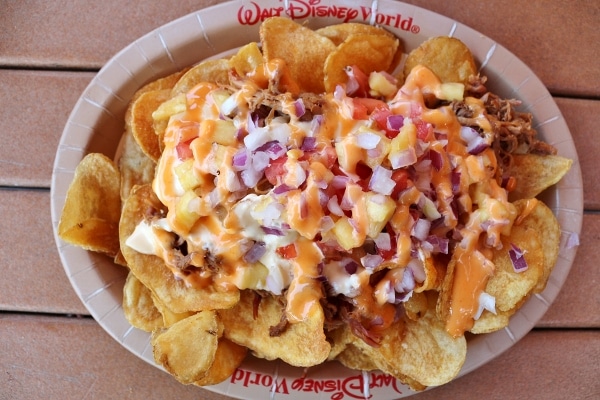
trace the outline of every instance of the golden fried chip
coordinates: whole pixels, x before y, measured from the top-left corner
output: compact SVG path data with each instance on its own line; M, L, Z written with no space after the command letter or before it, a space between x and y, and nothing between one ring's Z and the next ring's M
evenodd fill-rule
M125 244L127 239L132 234L139 222L143 220L148 212L159 212L164 206L159 202L150 185L134 187L123 207L119 230L121 250L133 274L159 298L162 303L167 304L174 313L182 313L190 311L198 311L228 308L234 305L239 300L239 291L221 291L211 285L200 288L188 286L184 280L175 278L174 273L169 269L161 258L155 255L141 254Z
M509 200L514 201L521 199L526 199L535 197L544 190L558 182L568 171L572 164L572 160L561 156L555 155L519 154L513 155L513 162L507 173L516 178L516 186L514 190L509 193Z
M332 52L327 56L324 67L324 83L326 92L333 92L336 86L347 83L348 77L346 71L346 67L351 66L356 66L368 76L371 72L378 71L387 71L392 66L399 44L398 38L383 35L363 34L352 34Z
M258 44L257 42L252 42L238 49L236 54L231 57L228 64L234 69L238 76L243 77L247 74L255 70L258 66L264 62L263 56Z
M341 24L332 25L317 29L316 32L328 38L337 46L344 42L350 35L357 34L380 35L395 39L397 38L390 32L380 27L361 23L343 23ZM402 43L398 42L398 44L394 58L387 70L388 72L392 72L398 65L401 59L403 51Z
M545 289L548 279L557 261L560 247L560 240L561 232L559 224L551 209L543 203L534 199L520 200L514 203L521 215L517 219L516 224L529 228L540 233L539 237L544 257L544 263L543 272L535 287L534 292L539 293Z
M127 198L132 188L137 185L151 184L155 171L156 163L145 154L133 136L131 129L127 128L122 138L121 149L121 153L118 159L118 163L121 179L120 196L123 203Z
M495 314L489 311L485 310L482 314L479 319L477 319L472 327L469 332L476 334L482 334L494 332L504 328L508 325L510 321L510 317L516 312L516 308L512 310L504 311L496 310Z
M161 151L159 144L159 137L155 131L154 126L153 112L164 102L170 98L170 89L149 91L142 94L130 105L131 112L131 130L135 139L144 153L156 163L160 157Z
M204 82L210 82L220 84L225 84L229 83L229 74L230 68L229 61L225 59L216 59L203 61L193 67L180 78L172 89L171 96L173 97L179 94L185 94L198 84Z
M413 67L419 65L423 65L433 71L442 82L455 82L467 84L469 77L477 74L477 68L472 54L469 48L461 41L455 38L443 36L428 39L415 49L410 52L404 64L404 75L408 76Z
M395 323L386 330L378 347L373 347L360 340L355 340L353 344L362 350L377 366L381 370L394 376L416 390L421 390L428 386L436 386L449 382L458 374L465 360L467 347L465 336L454 338L446 332L444 323L438 319L435 313L436 294L432 292L428 292L428 311L420 318L415 321L406 318Z
M236 344L223 337L219 337L218 344L213 363L202 378L194 382L194 384L199 386L214 385L223 381L230 377L240 365L247 355L247 348Z
M264 57L268 61L280 59L286 63L292 79L298 83L300 91L304 92L321 93L325 90L324 83L324 67L326 58L336 47L332 41L308 28L301 25L287 18L281 17L273 17L263 22L260 28L260 35Z
M58 235L66 242L93 251L107 254L112 257L116 256L119 250L119 240L118 229L121 205L120 196L120 175L116 165L112 160L100 153L92 153L85 156L78 165L75 171L73 180L67 192L65 203L58 226Z
M524 225L513 225L510 236L502 240L503 245L502 249L494 249L492 259L495 266L494 274L488 281L484 291L495 298L496 310L507 311L512 309L530 294L543 274L544 264L544 254L537 231ZM510 250L522 254L527 264L527 270L520 272L516 272L509 254Z
M270 296L261 297L257 310L256 317L254 317L256 294L252 291L243 291L238 304L231 309L218 311L225 327L224 336L232 341L250 349L256 356L270 360L279 358L291 365L302 367L314 366L323 362L328 357L331 347L325 336L323 329L324 315L321 308L316 308L321 312L315 312L307 321L289 324L282 333L274 336L270 336L270 328L278 325L281 321L285 309L277 298Z
M222 333L222 326L219 322L216 313L212 311L203 311L182 320L167 329L158 330L153 333L151 339L155 361L162 366L179 381L185 384L189 384L202 380L213 364L217 351L219 338Z
M176 83L189 69L188 67L167 76L154 80L146 84L135 93L131 100L131 104L141 95L146 92L151 91L169 89L173 88Z
M123 290L123 310L126 318L132 326L147 332L151 332L164 326L162 316L158 309L155 307L150 290L143 285L131 272L129 272Z
M186 318L194 314L194 312L190 311L179 313L174 312L166 305L155 295L151 293L151 299L154 305L159 312L161 316L162 322L164 327L169 327L181 320Z
M348 344L345 348L336 358L340 363L348 368L356 370L365 371L370 371L378 369L377 365L373 361L368 355L358 348L352 344Z

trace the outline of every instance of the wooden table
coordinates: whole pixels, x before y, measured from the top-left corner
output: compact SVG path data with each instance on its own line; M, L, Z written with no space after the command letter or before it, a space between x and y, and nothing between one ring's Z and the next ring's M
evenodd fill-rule
M218 2L213 0L155 2L148 0L125 2L115 0L58 2L5 0L0 3L0 228L0 399L72 398L79 399L132 398L223 399L227 398L199 388L180 385L168 375L138 359L109 337L90 316L75 294L63 270L53 239L50 212L50 183L54 156L64 124L75 102L96 72L110 57L134 39L175 18ZM562 112L575 140L584 181L584 215L581 242L572 270L557 299L532 332L505 353L474 372L443 387L421 394L417 398L505 399L510 398L579 399L600 398L600 270L596 252L600 246L600 176L597 172L600 149L600 70L598 60L600 52L600 3L592 1L451 1L414 0L409 2L443 14L475 29L497 41L528 64L548 88Z

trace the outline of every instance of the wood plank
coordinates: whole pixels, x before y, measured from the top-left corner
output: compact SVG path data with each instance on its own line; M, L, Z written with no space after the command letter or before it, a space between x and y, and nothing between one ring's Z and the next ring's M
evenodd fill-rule
M101 3L80 1L70 8L56 2L5 2L0 17L0 25L19 29L4 29L0 48L0 65L21 67L82 68L98 69L111 57L132 41L169 21L220 1L206 0L171 2L153 2L148 0L124 3L117 0L107 0ZM497 0L475 4L467 0L444 2L429 0L413 0L408 2L442 14L467 25L492 38L522 59L535 72L554 94L593 97L600 97L600 69L595 67L600 49L600 33L595 27L600 15L600 5L596 2L565 2L560 0L519 2L517 12L503 1ZM544 23L531 24L531 16Z
M0 310L72 314L84 314L88 313L74 291L63 269L56 247L53 235L50 214L50 198L48 190L34 190L0 189L0 219L3 223L0 227L0 235L3 241L0 250Z
M229 398L200 388L180 385L165 373L135 357L109 336L92 319L78 319L0 314L0 364L4 367L0 378L0 398L59 398L63 399L102 398L164 398L222 400ZM422 400L445 398L475 399L542 398L547 400L597 398L600 394L600 367L597 361L600 357L600 336L597 331L581 330L538 330L530 333L505 353L471 373L445 386L421 394L417 397Z
M597 136L598 128L600 125L600 101L575 99L571 98L554 98L568 126L575 143L582 173L582 179L584 183L584 208L590 210L600 210L600 174L597 173L598 165L598 154L600 154L600 141Z
M81 94L94 75L93 73L37 71L0 70L1 93L0 98L0 135L2 142L0 149L0 186L50 187L53 162L61 135L69 115Z

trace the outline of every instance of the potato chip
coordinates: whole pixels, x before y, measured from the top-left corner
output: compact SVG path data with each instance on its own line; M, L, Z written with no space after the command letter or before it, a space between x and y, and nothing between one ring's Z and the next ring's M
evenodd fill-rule
M433 71L442 82L455 82L467 84L469 77L477 74L477 68L472 54L469 48L461 41L455 38L443 36L428 39L409 53L404 65L404 75L407 76L414 67L418 65L423 65Z
M150 185L134 187L123 207L119 230L121 250L133 274L157 296L162 303L169 304L169 308L175 313L182 313L194 311L212 310L231 307L238 301L239 293L235 291L221 291L214 287L210 286L205 287L200 290L186 284L185 280L176 278L172 271L168 268L163 260L158 256L139 253L125 244L126 240L135 229L138 223L144 219L147 213L160 212L163 206L156 197Z
M284 312L284 308L277 298L268 295L261 298L254 318L255 303L257 294L251 291L243 291L238 304L231 309L218 311L225 327L224 336L232 341L250 349L256 356L270 360L278 358L293 366L305 367L312 366L322 363L328 357L331 347L323 332L324 316L321 308L304 321L291 324L279 335L270 336L270 328L279 325Z
M190 68L184 68L181 70L173 73L169 75L152 81L144 85L143 87L136 91L131 100L130 103L134 102L139 96L146 92L158 90L171 89L179 80Z
M446 332L444 323L438 319L435 313L435 307L436 297L435 293L429 292L428 302L429 306L428 311L420 318L415 321L408 319L404 319L395 323L386 330L378 347L372 347L359 340L354 340L354 345L360 348L377 366L381 370L412 386L416 390L421 390L426 386L436 386L446 383L458 374L465 360L467 347L465 336L454 338Z
M134 137L129 126L123 134L121 145L121 152L118 158L118 164L121 180L120 193L121 201L124 202L128 197L130 192L134 186L139 185L150 184L153 180L156 163L144 153Z
M515 201L521 199L526 199L535 197L544 190L558 182L568 171L572 164L573 160L557 155L515 154L513 157L513 162L507 173L516 178L516 185L513 191L509 192L509 201Z
M224 59L218 59L203 61L188 70L177 82L171 90L171 96L173 97L177 95L186 93L192 89L193 87L202 82L209 82L226 84L229 83L229 76L230 66L228 60Z
M190 311L178 313L174 312L155 295L151 293L151 299L155 307L160 314L162 322L162 326L167 328L171 326L177 322L190 316L194 314L194 312Z
M399 46L399 42L397 38L384 35L362 34L352 34L332 52L327 56L324 67L324 83L326 92L333 92L337 85L345 84L348 80L348 76L346 72L346 67L351 66L356 66L368 76L372 71L386 71L392 66L397 50Z
M236 344L221 336L218 341L217 349L215 354L213 363L201 379L195 381L194 384L199 386L214 385L223 381L230 377L240 365L247 355L247 348Z
M235 71L238 76L243 77L255 70L258 66L264 62L264 58L257 42L252 42L240 48L235 55L232 56L229 60L229 64Z
M496 310L496 314L486 310L482 314L478 320L476 320L473 326L469 331L474 334L482 334L494 332L504 328L508 325L510 321L510 317L516 312L516 308L512 310L504 311Z
M163 318L159 310L155 307L150 290L143 285L131 272L129 272L123 289L123 310L126 318L132 326L147 332L151 332L164 326L163 322Z
M370 371L378 369L377 365L373 361L370 356L355 346L349 343L345 348L336 358L341 364L348 368L356 370L365 371Z
M517 220L515 224L529 228L541 234L539 236L540 242L544 256L544 261L543 272L534 289L534 293L539 293L544 290L550 275L557 261L560 247L560 240L561 230L558 222L551 209L543 203L534 199L520 200L514 203L521 215Z
M219 322L216 313L212 311L203 311L184 319L167 329L163 329L153 332L151 339L155 361L162 366L180 382L187 384L202 380L213 364L216 356L219 338L222 334L222 326Z
M331 40L289 19L282 17L274 17L264 21L260 28L260 37L264 56L267 61L278 59L283 60L289 69L292 79L298 83L300 91L304 92L321 93L325 90L324 81L324 67L326 58L337 47Z
M104 155L97 153L92 153L85 156L78 165L75 171L73 180L67 192L65 203L58 226L58 235L66 242L93 251L107 254L112 257L116 256L119 250L119 242L118 229L121 205L120 196L120 174L114 162Z
M159 138L154 128L154 121L152 114L161 104L170 98L170 89L149 91L142 94L130 105L131 119L130 121L132 134L142 150L147 156L155 162L157 162L161 154L161 150L159 144Z
M495 266L494 274L488 281L484 291L495 298L496 309L502 311L511 310L526 297L535 286L543 273L544 263L544 255L537 231L524 225L514 225L511 231L510 236L502 240L503 245L501 249L494 249L492 259ZM514 267L509 252L515 250L523 256L528 266L525 271L517 272Z

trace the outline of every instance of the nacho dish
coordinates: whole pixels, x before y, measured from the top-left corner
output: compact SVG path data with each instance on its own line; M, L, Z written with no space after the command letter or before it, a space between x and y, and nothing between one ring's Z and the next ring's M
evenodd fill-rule
M247 44L227 58L208 60L144 85L129 102L119 155L114 160L100 153L89 154L78 164L57 230L65 242L107 255L129 270L123 293L123 313L134 327L150 332L155 361L183 384L212 385L227 380L248 355L306 368L333 360L360 371L381 370L417 390L445 384L457 376L467 355L467 335L488 333L507 327L511 316L534 294L543 291L559 253L560 227L550 208L535 197L565 176L572 162L535 135L530 114L519 111L519 100L504 99L486 90L487 78L479 74L477 62L463 41L449 37L433 37L406 54L402 41L382 28L353 22L314 29L282 17L265 19L260 28L260 41Z

